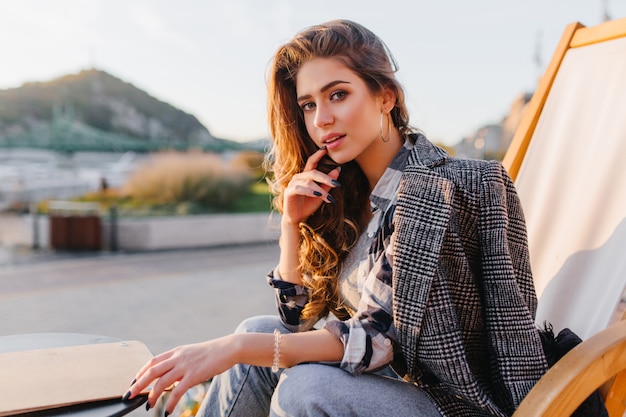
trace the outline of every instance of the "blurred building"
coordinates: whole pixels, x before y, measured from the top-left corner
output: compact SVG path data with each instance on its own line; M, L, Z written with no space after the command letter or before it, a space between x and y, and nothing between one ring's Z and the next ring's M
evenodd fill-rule
M532 95L532 93L522 93L514 99L509 109L508 113L500 122L483 126L478 129L474 133L463 138L458 144L454 146L454 152L458 157L477 159L491 159L502 160L514 136L516 130L520 123Z

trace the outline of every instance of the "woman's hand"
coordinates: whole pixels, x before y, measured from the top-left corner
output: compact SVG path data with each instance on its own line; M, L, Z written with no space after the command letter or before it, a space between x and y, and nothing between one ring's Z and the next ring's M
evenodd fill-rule
M165 410L171 413L184 393L193 386L206 381L230 368L236 361L233 353L231 335L201 343L180 346L154 357L138 372L135 380L123 399L130 399L142 392L151 384L153 384L148 396L148 407L152 408L162 393L175 384L165 405Z
M282 220L288 224L296 225L305 220L318 209L323 202L332 203L336 200L329 194L329 189L340 186L337 180L340 172L340 167L336 168L325 174L317 169L318 164L327 153L326 147L323 147L310 156L302 172L293 176L284 193L283 208L283 213Z

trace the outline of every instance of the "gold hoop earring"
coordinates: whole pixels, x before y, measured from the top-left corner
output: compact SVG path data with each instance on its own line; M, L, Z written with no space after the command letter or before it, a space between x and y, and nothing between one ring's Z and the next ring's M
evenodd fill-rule
M391 135L391 126L389 121L388 123L388 135L386 140L383 134L383 119L384 111L381 111L380 126L380 135L383 142L388 143L390 139Z

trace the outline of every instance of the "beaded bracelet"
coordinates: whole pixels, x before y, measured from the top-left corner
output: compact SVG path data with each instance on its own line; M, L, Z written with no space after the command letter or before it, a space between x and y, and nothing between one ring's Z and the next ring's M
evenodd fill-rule
M271 369L274 373L277 373L279 369L280 351L280 343L282 336L278 329L275 329L273 335L274 333L274 348L273 363Z

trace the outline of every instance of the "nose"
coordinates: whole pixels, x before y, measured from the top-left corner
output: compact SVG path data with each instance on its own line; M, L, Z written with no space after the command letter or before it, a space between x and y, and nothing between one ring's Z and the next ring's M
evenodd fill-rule
M316 108L314 123L316 127L323 127L333 123L334 119L330 108L326 105L318 104Z

